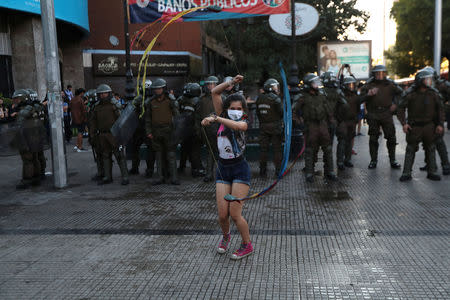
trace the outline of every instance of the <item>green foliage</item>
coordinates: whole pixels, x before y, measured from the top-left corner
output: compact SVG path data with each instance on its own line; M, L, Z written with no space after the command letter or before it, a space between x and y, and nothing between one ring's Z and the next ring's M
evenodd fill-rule
M268 17L258 17L249 22L244 19L227 21L225 26L221 21L207 22L206 29L207 33L230 48L236 61L240 71L245 77L247 83L253 83L257 82L261 85L269 77L279 78L278 62L282 61L287 73L291 62L291 45L290 38L279 35L272 31L268 22ZM364 32L369 17L367 13L354 8L357 0L305 0L300 2L312 5L319 11L320 17L319 25L309 34L297 37L296 50L296 61L300 71L300 78L308 72L313 72L317 70L317 42L327 40L347 39L346 30L353 27L359 32ZM229 73L234 75L237 71L233 64L227 68Z
M405 77L415 73L419 68L433 64L434 26L435 0L400 0L395 2L391 10L391 16L397 21L397 38L395 46L388 50L385 54L388 60L388 67L392 73ZM443 55L448 57L450 54L445 52L450 48L450 18L446 17L450 15L450 1L443 1L442 46Z
M4 97L3 96L0 92L0 97L3 101L3 105L8 106L12 105L12 99L11 99Z

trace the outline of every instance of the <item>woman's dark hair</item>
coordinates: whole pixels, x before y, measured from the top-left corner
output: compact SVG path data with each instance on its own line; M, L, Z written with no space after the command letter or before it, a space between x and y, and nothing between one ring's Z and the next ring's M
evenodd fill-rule
M224 111L228 109L229 109L230 106L232 102L237 102L237 101L241 102L243 109L243 111L247 112L247 105L246 100L242 94L238 93L234 93L226 97L226 98L223 103L223 109Z

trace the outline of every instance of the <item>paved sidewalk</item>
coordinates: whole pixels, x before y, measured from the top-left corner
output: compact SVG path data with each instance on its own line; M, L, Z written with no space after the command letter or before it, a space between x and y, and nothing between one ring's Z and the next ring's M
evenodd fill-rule
M400 170L390 170L384 140L380 142L380 162L377 170L368 170L368 135L355 138L354 168L340 172L338 182L326 182L319 174L314 184L306 184L302 173L303 161L299 162L289 176L282 180L275 190L266 196L246 203L244 214L249 223L255 254L240 261L230 261L230 252L221 256L214 251L220 238L214 195L214 185L182 175L182 186L163 185L154 187L142 176L132 176L130 185L121 187L118 166L114 165L115 185L98 186L89 179L96 172L91 152L75 153L68 146L69 187L63 190L54 190L50 179L43 186L16 193L14 187L20 177L20 157L1 158L0 166L0 299L150 299L200 298L205 299L445 299L450 299L450 175L439 182L426 180L426 174L418 169L423 163L423 152L417 153L412 182L399 183ZM252 163L252 191L258 191L272 182L257 177L257 164ZM398 126L398 159L403 163L405 145L404 135ZM233 224L231 249L238 247L240 240ZM450 146L450 133L445 134L446 143Z

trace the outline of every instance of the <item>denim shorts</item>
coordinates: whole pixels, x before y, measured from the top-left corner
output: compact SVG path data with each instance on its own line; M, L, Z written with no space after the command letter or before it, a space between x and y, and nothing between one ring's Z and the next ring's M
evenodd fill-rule
M234 183L241 183L250 186L251 174L250 168L247 162L244 158L236 160L230 160L230 162L225 161L221 160L218 161L218 167L216 171L216 183L221 183L231 185Z

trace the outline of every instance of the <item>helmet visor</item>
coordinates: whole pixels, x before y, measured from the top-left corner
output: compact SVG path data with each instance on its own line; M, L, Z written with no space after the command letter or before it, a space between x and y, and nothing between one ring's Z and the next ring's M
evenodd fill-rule
M323 88L323 84L321 80L318 78L311 80L311 88L316 89L314 90L318 90L322 88Z

